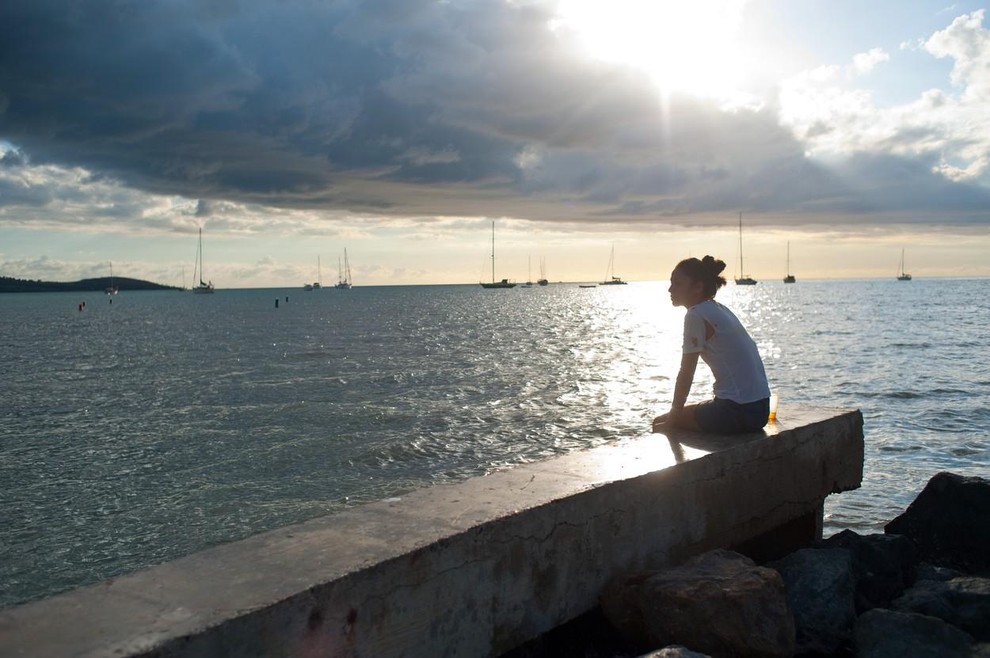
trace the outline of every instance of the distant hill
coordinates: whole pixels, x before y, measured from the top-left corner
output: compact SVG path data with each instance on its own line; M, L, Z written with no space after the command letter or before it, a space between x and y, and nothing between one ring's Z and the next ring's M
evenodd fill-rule
M35 280L25 280L0 276L0 293L7 292L63 292L104 291L111 286L111 277L106 277L80 280L75 282L51 282ZM120 291L149 290L181 290L175 286L168 286L147 281L115 276L112 280L114 286Z

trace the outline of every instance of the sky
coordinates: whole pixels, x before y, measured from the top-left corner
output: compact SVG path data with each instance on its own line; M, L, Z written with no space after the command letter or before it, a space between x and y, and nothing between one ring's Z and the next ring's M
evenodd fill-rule
M664 280L679 259L712 253L739 273L740 231L746 273L770 283L790 271L801 279L894 277L904 250L906 270L916 277L990 276L990 29L981 3L889 0L378 0L88 0L6 0L0 4L0 276L62 281L113 274L190 287L200 228L203 233L203 271L218 288L295 287L315 280L334 283L346 248L355 285L471 283L491 278L492 225L495 229L496 277L525 281L544 273L553 281L602 281L614 252L613 273L627 280Z

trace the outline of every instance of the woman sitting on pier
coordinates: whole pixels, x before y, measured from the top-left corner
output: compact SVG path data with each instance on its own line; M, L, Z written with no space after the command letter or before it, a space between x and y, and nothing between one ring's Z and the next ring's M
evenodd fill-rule
M706 255L702 260L691 258L681 261L673 270L669 289L671 304L687 308L684 323L683 351L670 411L654 419L653 432L661 432L675 428L725 434L753 432L762 429L768 421L770 391L763 363L755 343L736 316L727 308L714 300L715 293L727 282L721 273L726 267L725 262ZM691 405L685 404L692 385L699 355L710 368L715 379L713 400Z

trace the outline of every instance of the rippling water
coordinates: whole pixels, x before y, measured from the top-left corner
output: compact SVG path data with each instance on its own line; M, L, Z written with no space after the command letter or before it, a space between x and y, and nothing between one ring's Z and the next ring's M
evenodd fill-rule
M174 558L196 550L430 484L447 482L643 433L654 415L668 407L677 370L683 309L671 309L663 282L588 289L566 284L499 291L470 286L372 287L347 290L230 290L207 297L175 292L120 293L112 303L99 294L0 295L0 606L13 604ZM901 511L939 469L985 477L990 460L990 349L984 337L990 318L984 280L764 282L754 287L726 287L718 299L738 312L761 348L784 417L789 403L862 409L866 423L867 463L863 489L829 498L825 532L848 528L873 532ZM691 397L708 397L712 379L702 366Z

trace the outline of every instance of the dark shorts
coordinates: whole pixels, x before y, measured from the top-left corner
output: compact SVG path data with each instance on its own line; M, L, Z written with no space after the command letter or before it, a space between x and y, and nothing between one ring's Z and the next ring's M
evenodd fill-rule
M768 423L769 407L769 398L745 404L741 404L725 399L716 398L709 401L698 404L694 411L696 421L701 429L706 432L726 434L734 434L752 432L762 429Z

